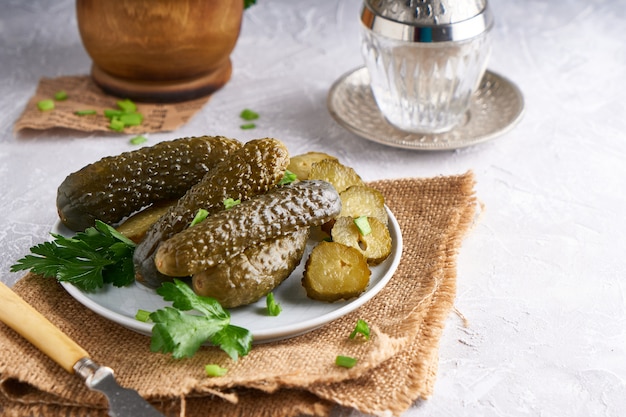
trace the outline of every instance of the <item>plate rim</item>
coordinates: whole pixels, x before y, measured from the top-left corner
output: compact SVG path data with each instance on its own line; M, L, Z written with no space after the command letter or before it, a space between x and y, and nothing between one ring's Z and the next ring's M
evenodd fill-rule
M335 121L347 130L360 137L376 143L407 150L436 152L437 151L449 151L468 147L489 141L508 132L520 122L525 112L525 101L522 93L518 86L507 78L493 71L487 69L483 78L489 76L496 78L509 88L515 96L518 102L517 110L507 124L500 128L484 134L476 136L461 142L455 141L446 145L444 141L436 141L454 132L462 131L462 127L453 129L447 132L432 134L426 133L422 134L403 131L389 123L378 109L378 113L381 117L381 121L388 129L402 136L406 139L396 141L384 139L384 135L378 136L372 135L370 131L362 129L344 119L333 103L338 90L351 76L360 75L357 73L369 71L365 66L360 66L346 72L333 82L328 92L326 102L328 111ZM371 90L368 88L368 94L375 103ZM430 138L430 141L424 141L425 138ZM408 143L412 138L413 142Z
M288 324L268 329L252 331L253 343L257 344L288 339L307 333L323 326L354 311L372 299L384 288L394 275L401 260L403 248L403 240L400 226L393 212L385 205L389 220L388 225L392 240L392 252L389 256L393 256L381 278L358 297L335 309L318 316L296 323ZM105 307L90 298L81 290L69 282L60 282L67 292L77 301L85 307L104 318L143 335L150 336L152 331L153 324L140 321ZM53 232L59 232L61 224L59 220L53 228ZM322 301L308 300L309 302L322 303ZM252 304L244 307L254 308L254 304ZM155 291L151 289L146 287L146 291ZM235 321L230 324L238 325ZM135 282L133 285L142 285Z

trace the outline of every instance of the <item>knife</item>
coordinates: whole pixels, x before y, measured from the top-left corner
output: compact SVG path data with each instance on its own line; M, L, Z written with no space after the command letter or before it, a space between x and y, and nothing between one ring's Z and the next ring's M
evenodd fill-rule
M3 283L0 281L0 320L26 339L69 373L74 373L83 378L88 388L102 393L107 397L109 406L108 414L112 417L166 417L154 408L134 390L128 389L120 386L115 379L112 369L99 365L91 359L87 352Z

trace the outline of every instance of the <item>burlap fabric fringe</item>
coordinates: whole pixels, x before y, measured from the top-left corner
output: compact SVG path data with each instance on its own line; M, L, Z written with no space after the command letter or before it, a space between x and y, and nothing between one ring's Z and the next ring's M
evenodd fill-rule
M169 416L256 416L289 417L304 414L327 417L335 405L352 407L365 413L379 415L400 415L418 399L426 399L432 394L438 361L438 344L445 320L453 307L456 284L456 257L462 238L472 222L477 208L472 172L463 175L422 179L383 180L371 184L382 192L399 222L403 235L404 247L400 264L389 284L375 297L356 311L317 330L289 340L255 346L250 354L235 363L219 350L211 347L202 348L193 358L181 360L149 352L149 338L135 333L96 315L79 304L54 281L28 274L13 289L92 354L93 359L114 369L120 384L136 389ZM7 417L42 416L106 416L106 402L102 396L86 389L80 379L66 373L3 324L0 328L0 414ZM366 320L374 330L370 341L350 340L348 336L359 318ZM230 370L221 378L209 378L204 373L204 364L217 363ZM350 369L339 368L333 363L338 354L359 358L358 365Z

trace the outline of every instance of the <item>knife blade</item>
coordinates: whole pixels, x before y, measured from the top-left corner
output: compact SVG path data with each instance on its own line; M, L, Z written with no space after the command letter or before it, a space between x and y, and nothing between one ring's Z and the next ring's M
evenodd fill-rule
M113 371L105 366L101 366L91 359L89 354L81 347L2 282L0 282L0 320L23 337L53 360L69 373L78 374L85 382L89 389L101 392L106 396L109 406L108 414L112 417L165 417L134 390L120 386L115 379Z

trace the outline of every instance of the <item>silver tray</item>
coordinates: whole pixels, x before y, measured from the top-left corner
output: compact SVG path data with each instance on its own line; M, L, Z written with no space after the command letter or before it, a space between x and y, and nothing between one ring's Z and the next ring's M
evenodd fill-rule
M329 92L327 102L330 113L336 121L350 131L368 140L398 148L429 151L434 150L450 150L469 146L490 140L508 131L518 123L524 112L524 101L521 92L512 82L501 76L489 71L485 73L478 90L473 96L470 108L467 113L464 123L448 132L435 134L420 134L402 131L390 124L381 113L376 104L370 89L369 73L364 66L343 75L333 84Z

